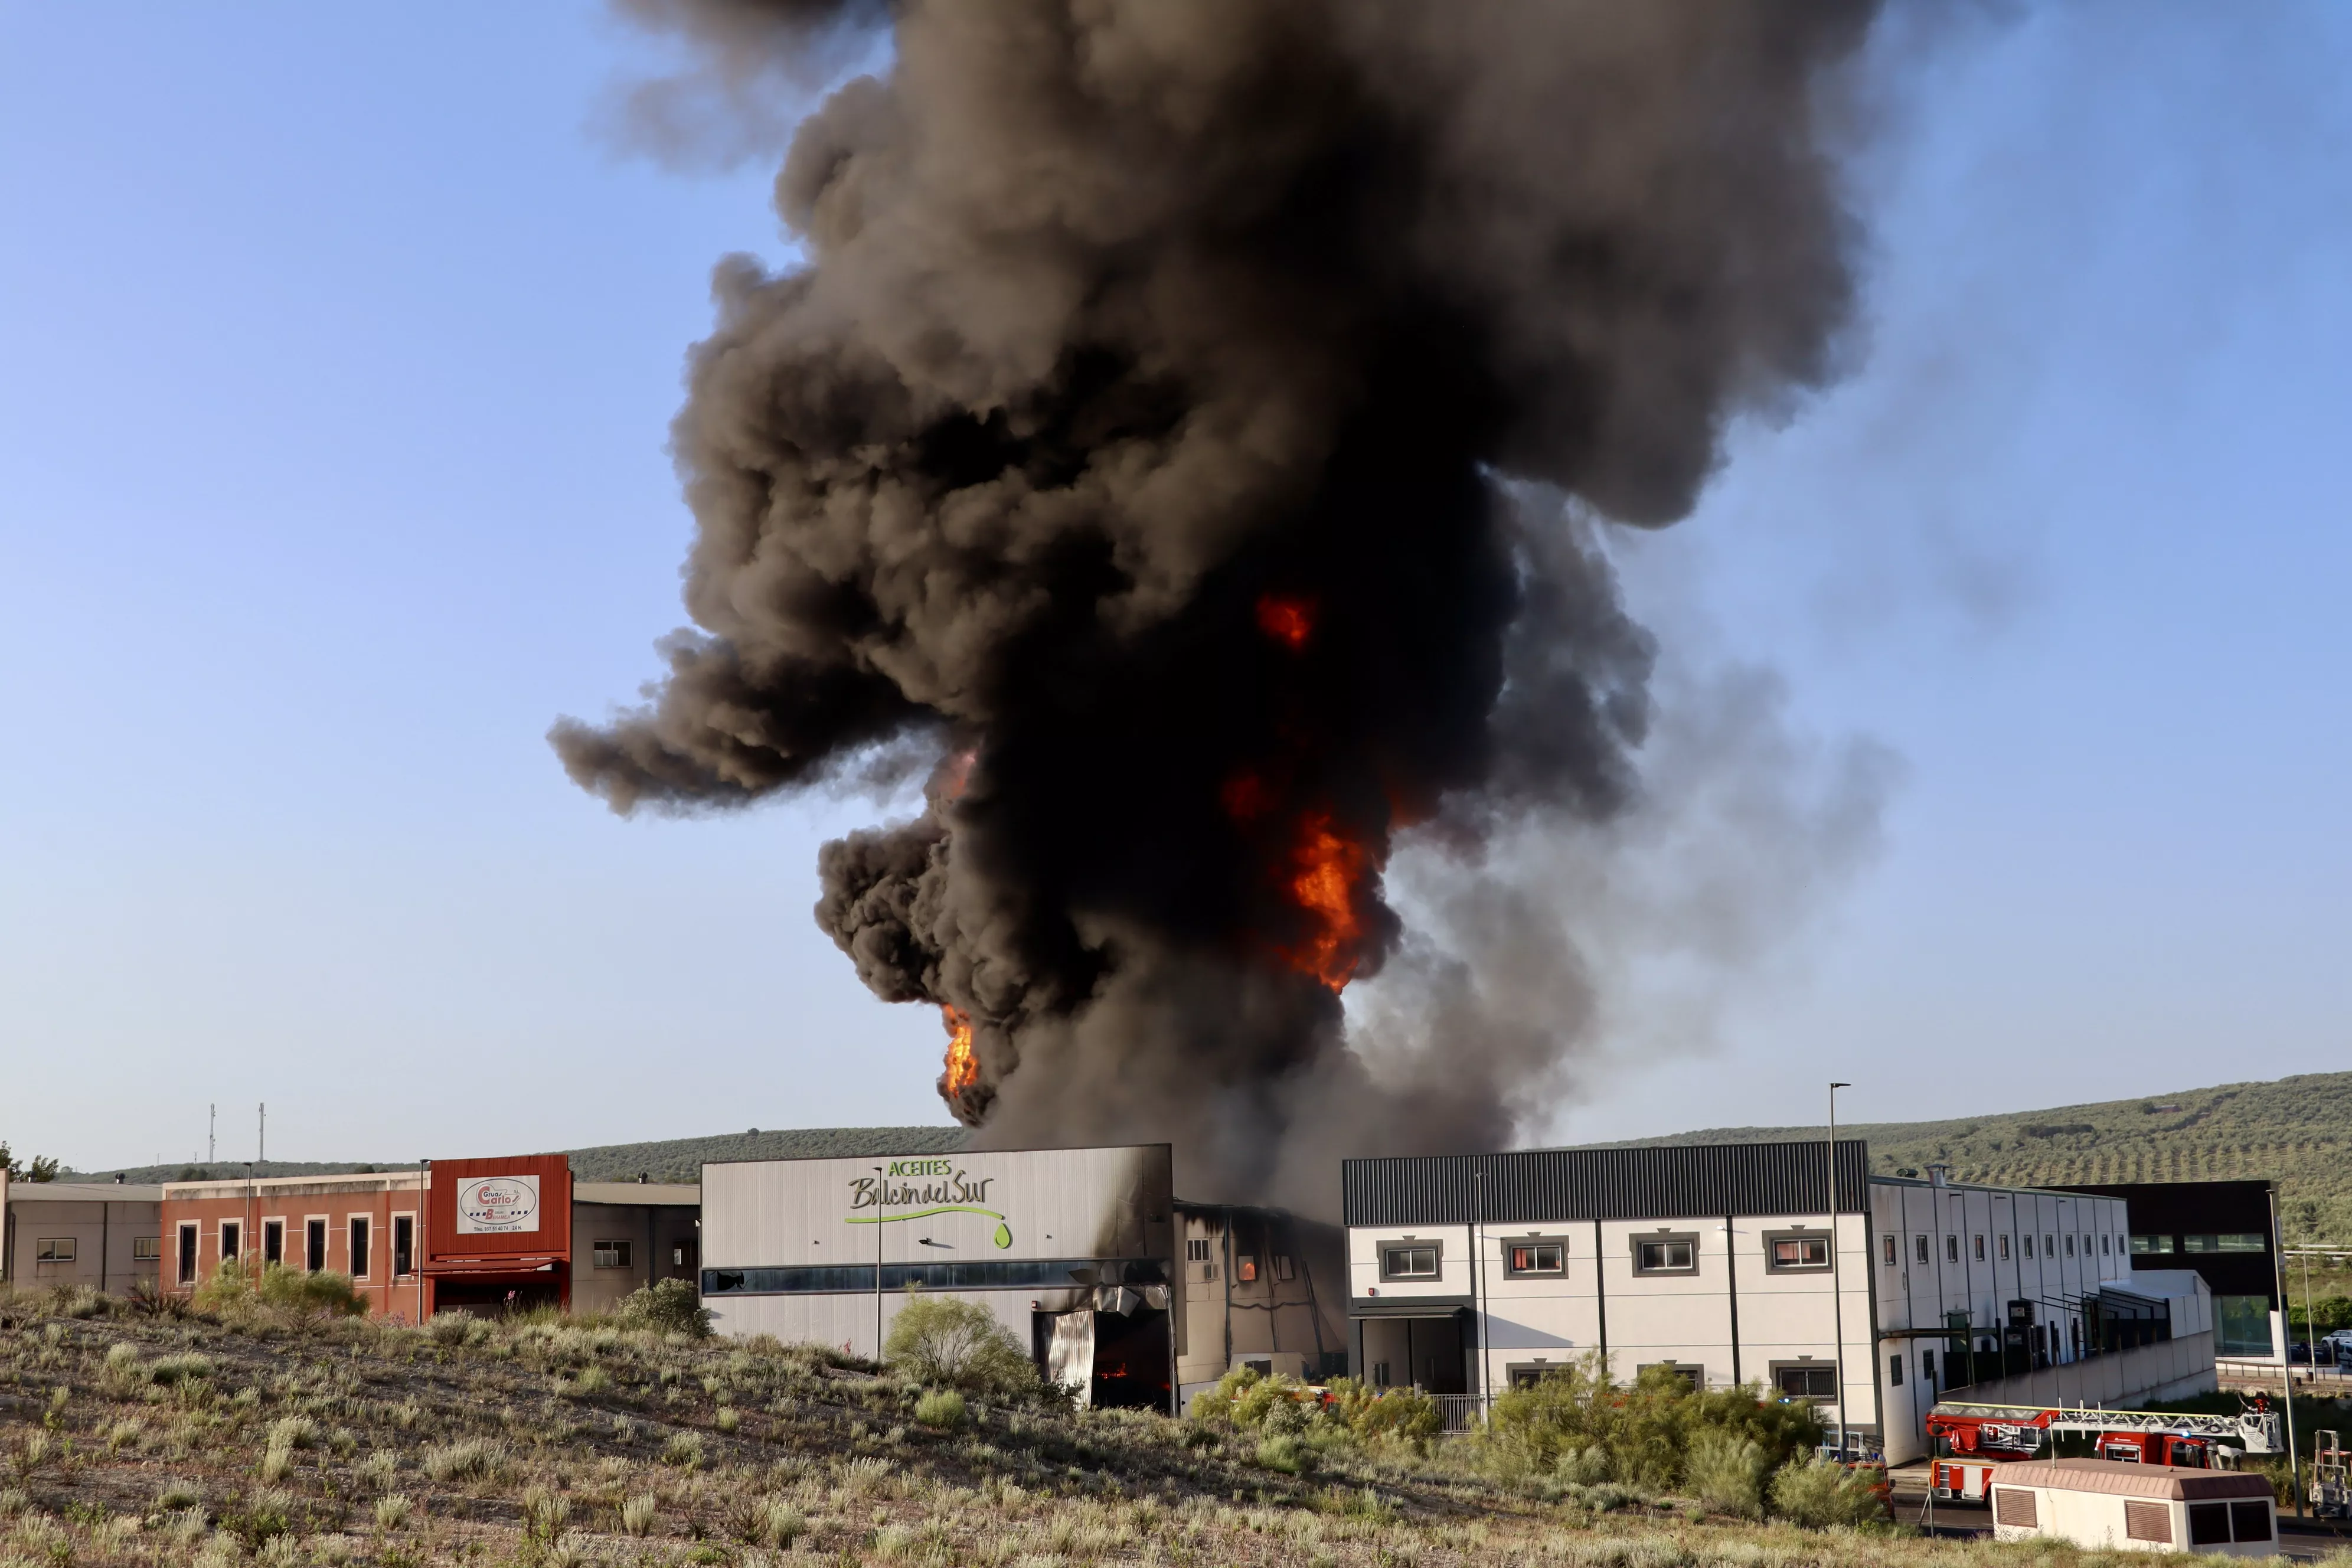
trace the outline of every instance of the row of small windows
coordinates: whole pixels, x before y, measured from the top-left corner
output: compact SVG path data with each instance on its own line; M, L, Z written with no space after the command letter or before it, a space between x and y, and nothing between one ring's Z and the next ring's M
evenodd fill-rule
M347 1273L354 1279L366 1280L372 1274L373 1230L370 1216L349 1216L346 1241ZM197 1279L199 1254L199 1226L185 1222L177 1228L176 1283L192 1286ZM328 1262L329 1220L320 1217L305 1220L303 1230L303 1267L310 1272L324 1271ZM393 1217L393 1276L404 1277L414 1273L414 1215L401 1215ZM286 1221L271 1217L261 1224L261 1260L264 1265L286 1265ZM222 1221L218 1232L219 1257L226 1261L244 1256L246 1235L240 1221Z
M2042 1257L2053 1259L2063 1256L2070 1258L2077 1256L2075 1235L2043 1233ZM1924 1233L1914 1236L1915 1261L1925 1266L1932 1261L1931 1237ZM1946 1260L1954 1263L1962 1262L1962 1237L1955 1233L1943 1237ZM1891 1268L1898 1262L1898 1237L1887 1233L1882 1242L1883 1263ZM1980 1232L1969 1237L1972 1260L1988 1261L1988 1237ZM2005 1232L1992 1237L2000 1262L2011 1258L2011 1237ZM2095 1236L2097 1254L2114 1255L2114 1236L2101 1232ZM2025 1258L2035 1258L2035 1236L2025 1234L2017 1238ZM2088 1257L2094 1250L2094 1235L2086 1232L2081 1237L2082 1254ZM2170 1250L2168 1243L2164 1248L2142 1248L2137 1245L2144 1237L2132 1237L2133 1251ZM2261 1250L2259 1236L2253 1238L2258 1245L2252 1250Z
M1633 1238L1632 1253L1636 1274L1686 1275L1697 1272L1697 1237L1670 1234ZM1506 1242L1503 1251L1504 1274L1512 1278L1559 1278L1567 1275L1567 1244L1559 1239L1534 1238ZM1379 1268L1382 1281L1435 1280L1441 1277L1441 1247L1438 1243L1411 1240L1381 1246ZM1831 1263L1827 1234L1775 1235L1765 1238L1768 1266L1774 1271L1828 1270Z
M36 1237L35 1262L39 1263L72 1262L78 1259L78 1237ZM134 1261L158 1261L162 1254L160 1237L137 1237L132 1239L132 1258Z

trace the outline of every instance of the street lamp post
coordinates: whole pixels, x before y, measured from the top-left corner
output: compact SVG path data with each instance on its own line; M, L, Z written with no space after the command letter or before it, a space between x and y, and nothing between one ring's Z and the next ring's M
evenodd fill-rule
M1836 1397L1839 1463L1844 1464L1848 1459L1847 1402L1841 1289L1839 1276L1838 1190L1835 1160L1835 1091L1851 1084L1832 1081L1829 1086L1828 1163L1827 1205L1829 1212L1829 1243L1835 1347Z
M877 1215L875 1224L877 1247L875 1298L877 1341L875 1360L879 1368L883 1354L884 1287L883 1282L884 1257L883 1253L884 1216L887 1205L887 1176L884 1166L875 1166L877 1178Z

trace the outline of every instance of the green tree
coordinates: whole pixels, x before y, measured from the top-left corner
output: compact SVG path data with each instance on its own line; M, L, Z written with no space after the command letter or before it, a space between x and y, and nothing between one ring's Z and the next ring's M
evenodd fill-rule
M923 1384L977 1391L1012 1392L1029 1387L1037 1380L1034 1367L1013 1336L986 1308L971 1301L912 1293L892 1321L884 1347L884 1360L906 1376Z
M56 1181L61 1171L60 1162L54 1157L37 1156L22 1163L14 1155L7 1142L0 1140L0 1172L11 1180L33 1183L48 1183Z

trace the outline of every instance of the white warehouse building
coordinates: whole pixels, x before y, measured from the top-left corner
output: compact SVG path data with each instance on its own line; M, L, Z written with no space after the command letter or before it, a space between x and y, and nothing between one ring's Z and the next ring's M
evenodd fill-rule
M1173 1197L1171 1149L1163 1145L709 1163L702 1167L702 1295L719 1333L819 1342L871 1358L913 1289L983 1304L1048 1374L1068 1384L1085 1403L1171 1409L1235 1366L1320 1378L1347 1365L1340 1230L1272 1209L1183 1202Z
M2188 1271L2133 1272L2125 1204L2118 1198L1870 1174L1863 1142L1838 1142L1833 1204L1827 1141L1802 1143L1667 1146L1347 1161L1343 1168L1351 1369L1375 1385L1408 1385L1449 1397L1465 1416L1496 1394L1596 1352L1621 1382L1664 1363L1704 1388L1758 1384L1769 1394L1814 1401L1898 1464L1926 1453L1925 1419L1940 1394L1964 1385L1972 1403L2118 1404L2212 1388L2211 1299Z

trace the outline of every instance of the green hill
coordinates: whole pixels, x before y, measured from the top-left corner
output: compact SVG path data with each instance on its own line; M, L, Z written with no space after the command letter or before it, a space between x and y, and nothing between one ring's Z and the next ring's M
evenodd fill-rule
M693 1182L702 1163L738 1160L949 1153L963 1149L969 1133L963 1127L947 1126L759 1130L695 1138L587 1147L564 1151L576 1178L584 1181L634 1181L642 1174L654 1182ZM176 1180L237 1179L247 1176L249 1167L242 1161L215 1161L208 1165L180 1163L61 1173L62 1180L106 1182L120 1174L129 1184L149 1184ZM415 1161L357 1163L271 1161L252 1168L255 1175L279 1176L361 1173L414 1167Z
M1875 1170L1948 1163L1956 1180L1993 1184L2042 1184L2275 1178L2281 1183L2283 1221L2289 1241L2352 1245L2352 1071L2224 1085L2126 1100L1937 1121L1842 1124L1840 1135L1867 1139ZM1710 1129L1616 1145L1769 1142L1824 1136L1822 1126Z

